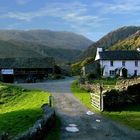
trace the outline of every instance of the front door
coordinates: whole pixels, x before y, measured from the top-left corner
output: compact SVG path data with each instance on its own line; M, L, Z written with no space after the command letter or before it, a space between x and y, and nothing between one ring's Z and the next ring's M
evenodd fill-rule
M128 70L125 68L123 68L122 71L122 77L127 78Z

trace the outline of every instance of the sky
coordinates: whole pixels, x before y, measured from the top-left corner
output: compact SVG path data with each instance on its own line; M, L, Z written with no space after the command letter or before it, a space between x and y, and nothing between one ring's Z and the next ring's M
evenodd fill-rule
M91 40L96 41L102 37L109 32L123 26L140 26L140 0L0 0L0 29L18 29L22 30L39 29L47 29L57 31L68 31L77 33L83 35Z

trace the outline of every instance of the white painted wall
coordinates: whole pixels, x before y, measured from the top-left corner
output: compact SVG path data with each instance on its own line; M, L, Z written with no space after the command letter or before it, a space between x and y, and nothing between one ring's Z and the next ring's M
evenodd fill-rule
M120 60L114 60L113 62L113 66L110 66L110 60L100 60L100 64L102 68L104 68L103 76L107 76L106 77L110 76L110 70L115 70L117 68L126 68L128 71L128 76L131 75L131 76L134 75L134 70L137 70L137 75L140 75L140 60L138 60L138 67L135 66L135 61L133 60L125 60L125 66L122 66L122 61Z

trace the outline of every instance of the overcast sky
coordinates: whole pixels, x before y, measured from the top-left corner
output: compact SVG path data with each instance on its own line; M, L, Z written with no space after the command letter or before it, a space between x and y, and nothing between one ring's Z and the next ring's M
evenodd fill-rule
M46 29L64 31L71 31L85 36L94 41L98 40L104 35L109 32L122 26L134 25L139 26L140 24L140 0L0 0L0 29Z

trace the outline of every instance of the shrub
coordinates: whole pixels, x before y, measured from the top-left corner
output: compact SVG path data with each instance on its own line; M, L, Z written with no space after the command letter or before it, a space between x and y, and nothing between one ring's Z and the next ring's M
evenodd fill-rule
M96 78L97 78L97 74L96 76L94 73L90 73L86 75L86 78L89 80Z

